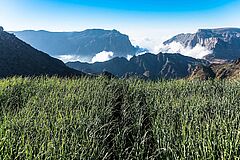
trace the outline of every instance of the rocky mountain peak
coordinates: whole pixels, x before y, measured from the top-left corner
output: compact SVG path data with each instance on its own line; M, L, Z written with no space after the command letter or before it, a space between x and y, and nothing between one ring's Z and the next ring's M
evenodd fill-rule
M1 25L0 27L0 32L3 32L4 30L4 29Z
M113 28L112 32L120 34L120 32L118 30L114 29Z
M212 34L213 32L213 30L211 29L198 29L197 33L199 33Z
M212 53L204 57L205 58L212 61L215 59L230 60L234 60L240 57L240 28L218 28L214 29L199 29L196 33L190 34L191 33L177 35L170 39L164 42L165 45L169 44L173 42L177 42L181 44L182 44L183 47L187 47L192 48L196 47L198 44L207 49L212 51Z

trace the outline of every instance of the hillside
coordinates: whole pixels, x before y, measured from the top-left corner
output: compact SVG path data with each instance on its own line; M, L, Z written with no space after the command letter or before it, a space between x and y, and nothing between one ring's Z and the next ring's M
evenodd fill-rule
M240 59L237 60L233 61L229 63L217 64L215 64L211 65L211 69L212 67L214 71L215 71L216 75L217 78L222 79L228 78L229 79L235 79L240 78Z
M73 75L81 75L84 73L69 68L61 61L57 59L51 57L47 54L37 50L33 48L29 45L15 37L13 34L10 34L4 31L2 27L1 26L0 33L0 77L4 77L18 75L28 76L41 75L58 75L62 76Z
M79 56L84 59L89 61L98 53L104 51L113 52L115 56L122 56L127 57L127 55L134 55L138 50L138 48L135 48L131 43L128 36L120 33L119 31L115 30L92 29L88 29L81 32L50 32L41 30L41 31L26 30L26 31L13 32L17 37L33 46L34 47L53 56L66 55L74 55Z
M212 51L212 53L204 57L207 59L212 61L212 60L216 59L231 60L235 60L239 58L240 58L240 29L238 28L219 28L217 29L199 29L196 33L190 34L192 33L185 34L181 34L177 35L170 39L164 42L165 45L169 44L173 42L177 42L181 43L184 47L188 47L192 48L199 44L202 46L207 48L207 49Z
M204 80L217 78L218 79L239 79L240 77L240 59L230 62L227 62L219 64L220 63L214 64L214 63L209 66L200 65L194 70L189 78L189 79L193 80L194 79L199 79Z
M114 58L111 60L104 62L99 62L91 64L87 63L77 62L72 62L66 63L66 65L77 70L87 73L100 73L104 71L107 71L119 77L125 77L132 76L145 77L151 79L166 78L164 79L181 78L188 76L195 67L199 64L208 64L208 62L201 60L196 59L178 54L159 53L158 55L148 53L141 55L132 57L129 61L124 58Z

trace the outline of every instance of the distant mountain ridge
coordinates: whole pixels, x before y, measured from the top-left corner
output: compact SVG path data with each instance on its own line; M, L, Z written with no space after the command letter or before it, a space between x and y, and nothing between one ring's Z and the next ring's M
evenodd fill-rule
M128 36L119 32L120 31L114 30L92 29L88 29L80 32L51 32L42 30L38 31L30 30L23 31L13 32L17 37L33 46L34 47L53 56L64 55L76 55L88 60L89 61L98 53L103 51L112 52L115 54L112 56L126 57L129 55L134 55L139 49L138 47L134 47L131 43Z
M188 47L192 48L199 44L204 47L205 47L210 50L212 50L212 54L205 56L206 59L211 60L216 59L233 60L238 59L240 56L240 28L219 28L215 29L200 29L195 33L191 34L191 33L177 35L170 39L164 42L165 45L169 44L173 42L177 42L181 43L184 47Z
M79 71L69 68L61 61L57 59L51 57L47 54L37 50L31 47L31 46L24 42L19 39L14 35L4 31L2 26L1 28L0 26L0 78L5 77L19 75L24 76L28 76L51 75L68 76L75 75L83 75L83 73Z
M82 72L93 74L101 74L107 76L108 78L115 77L126 77L135 76L147 79L157 79L161 78L168 79L180 79L190 77L187 79L203 79L203 80L215 78L222 79L236 79L240 78L240 59L234 61L214 64L210 64L208 61L185 56L179 54L163 53L155 54L147 53L142 55L134 56L129 60L125 58L117 57L105 62L88 63L76 62L70 62L65 65L62 61L51 57L47 54L35 49L28 44L19 39L13 34L4 31L3 27L0 27L0 78L5 77L18 75L27 76L52 75L66 76L79 75L87 75ZM235 35L234 38L239 36ZM237 31L233 31L234 34Z
M132 57L129 61L125 58L114 58L111 60L104 62L99 62L91 64L87 63L77 62L69 62L65 64L70 67L86 73L98 74L105 71L109 72L118 77L127 77L131 76L144 77L150 79L166 78L164 79L182 78L188 76L197 65L202 64L208 64L208 62L203 60L196 59L178 54L160 53L156 55L151 53L147 53L142 55Z

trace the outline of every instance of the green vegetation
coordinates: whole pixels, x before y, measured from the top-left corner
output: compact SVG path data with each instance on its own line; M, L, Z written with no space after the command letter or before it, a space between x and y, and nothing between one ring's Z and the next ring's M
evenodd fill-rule
M126 80L110 80L104 77L92 78L77 78L67 79L42 77L40 78L12 78L0 80L0 159L99 159L221 159L238 159L240 155L240 81L190 81L182 80L151 82L132 79Z

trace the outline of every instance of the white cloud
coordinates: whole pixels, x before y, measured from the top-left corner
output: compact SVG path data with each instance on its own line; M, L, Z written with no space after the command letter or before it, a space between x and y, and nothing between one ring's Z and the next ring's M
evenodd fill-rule
M114 53L112 52L103 51L99 53L98 53L93 57L91 62L93 63L96 62L103 62L111 59L112 58L113 58Z
M173 42L167 45L165 45L164 46L163 41L170 38L172 36L164 36L166 37L154 38L139 38L139 37L132 40L132 43L135 45L139 45L140 47L148 49L150 53L158 54L159 52L168 53L179 53L183 55L192 57L197 58L202 58L207 55L212 53L212 51L198 44L194 47L193 48L189 47L185 47L178 42ZM141 55L143 53L141 53L137 55Z
M142 55L147 53L147 51L143 51L145 52L140 52L135 54L135 56L137 56ZM128 61L134 56L132 55L127 55L127 57L126 57Z
M160 47L159 52L168 53L179 53L183 55L192 57L197 58L202 58L207 55L212 53L212 51L207 49L207 48L204 47L199 44L198 44L194 47L193 48L189 47L184 47L181 43L177 42L173 42L167 45L162 45L164 46Z
M127 57L126 57L128 61L134 56L130 55L127 55Z
M145 51L144 52L140 52L135 55L137 56L143 55L149 52Z
M78 61L82 61L81 57L76 55L58 55L60 56L56 56L56 58L62 60L64 63L69 62Z
M98 62L103 62L111 59L112 58L113 58L114 53L112 52L103 51L99 53L97 53L93 58L78 56L80 55L66 55L68 54L56 56L54 57L61 60L65 63L68 62L72 62L76 61L85 62L91 63Z

